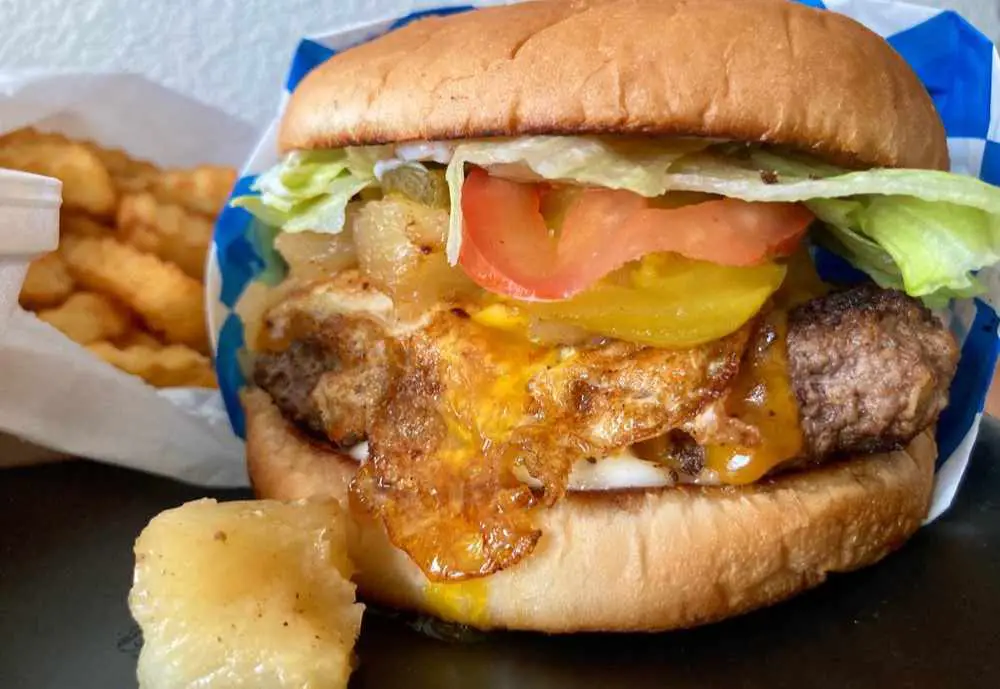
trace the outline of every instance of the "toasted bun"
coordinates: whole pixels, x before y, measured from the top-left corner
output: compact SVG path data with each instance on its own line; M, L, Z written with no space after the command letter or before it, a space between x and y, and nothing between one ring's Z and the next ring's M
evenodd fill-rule
M882 38L847 17L782 0L569 0L526 3L422 20L337 55L310 73L293 93L280 129L281 149L317 149L391 142L537 134L631 134L703 136L787 145L845 165L948 169L948 154L943 126L925 89L907 64Z
M829 572L847 571L873 563L903 543L920 526L929 506L936 447L925 433L902 451L868 456L739 488L666 489L628 492L573 494L538 516L544 533L534 553L515 567L471 584L431 585L406 555L392 546L379 523L356 511L350 546L360 590L370 600L484 628L506 628L561 632L592 630L655 630L688 627L739 614L789 597L822 582ZM286 422L265 392L251 390L243 395L247 418L247 458L253 486L260 497L288 500L332 497L345 504L356 464L349 458L305 439Z

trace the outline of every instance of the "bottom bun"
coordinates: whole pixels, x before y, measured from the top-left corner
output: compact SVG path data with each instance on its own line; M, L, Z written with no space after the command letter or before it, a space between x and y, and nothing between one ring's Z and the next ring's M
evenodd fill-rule
M355 513L350 549L360 591L369 601L428 614L485 629L504 628L551 632L661 630L701 625L773 603L820 584L830 572L846 571L872 564L900 545L921 525L929 507L936 445L927 432L913 440L905 450L866 456L741 487L691 487L573 494L537 515L543 534L534 552L518 565L486 578L455 584L431 584L403 552L392 546L380 524L367 515ZM303 436L282 417L265 392L246 391L248 469L258 496L284 500L333 498L345 504L357 462Z

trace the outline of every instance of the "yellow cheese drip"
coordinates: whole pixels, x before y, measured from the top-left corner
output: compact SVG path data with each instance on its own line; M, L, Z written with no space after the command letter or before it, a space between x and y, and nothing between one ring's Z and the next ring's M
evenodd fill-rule
M754 446L710 445L706 447L706 467L717 472L720 482L730 484L745 484L758 480L774 467L798 455L802 451L803 442L798 406L789 378L785 341L787 330L786 312L776 311L770 314L760 336L753 343L726 401L727 413L757 428L760 433L760 442Z
M445 583L429 582L424 589L425 602L429 610L435 615L447 621L457 621L479 627L487 627L489 622L488 607L488 579L479 578L459 582Z

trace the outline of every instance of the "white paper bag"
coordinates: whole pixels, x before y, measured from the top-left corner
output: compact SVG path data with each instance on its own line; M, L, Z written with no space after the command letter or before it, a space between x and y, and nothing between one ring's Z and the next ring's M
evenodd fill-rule
M0 360L0 430L60 452L105 461L208 485L246 485L242 443L232 432L217 391L197 389L156 390L139 379L111 367L16 305L17 296L31 252L17 251L16 227L0 227L0 315ZM0 131L5 132L28 125L96 141L165 166L190 166L210 163L240 166L260 134L247 123L133 75L19 72L0 74Z

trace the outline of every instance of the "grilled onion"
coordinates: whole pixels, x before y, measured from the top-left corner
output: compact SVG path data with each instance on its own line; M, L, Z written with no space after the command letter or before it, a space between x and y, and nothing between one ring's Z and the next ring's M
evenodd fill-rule
M360 209L353 227L354 239L360 268L375 285L400 303L423 303L452 298L475 287L459 268L448 265L444 250L448 223L448 211L438 208L432 208L399 196L389 196L382 200L368 202Z
M345 269L356 266L358 261L352 230L352 221L357 211L349 206L346 227L338 234L321 233L308 231L279 233L275 241L275 247L288 264L290 276L295 280L308 281L327 278Z

